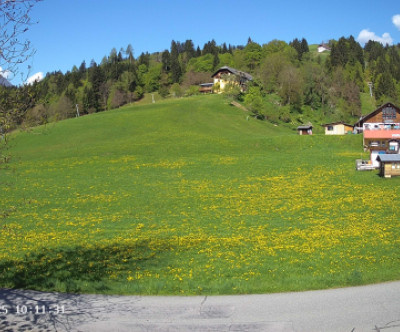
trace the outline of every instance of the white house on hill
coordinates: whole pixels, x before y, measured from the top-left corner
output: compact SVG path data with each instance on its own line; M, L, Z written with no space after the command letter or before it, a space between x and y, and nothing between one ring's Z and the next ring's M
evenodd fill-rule
M318 53L322 53L326 51L331 51L330 47L328 47L330 46L324 43L321 43L318 47Z

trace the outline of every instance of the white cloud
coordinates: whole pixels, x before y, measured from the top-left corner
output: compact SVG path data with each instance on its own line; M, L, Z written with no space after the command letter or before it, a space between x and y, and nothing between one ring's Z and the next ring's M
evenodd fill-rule
M389 45L393 44L393 40L389 33L384 33L381 37L372 32L367 29L363 29L359 34L356 40L362 44L364 44L371 40L374 41L380 42L384 45L389 44Z
M400 30L400 15L398 14L399 15L395 15L392 17L392 21L395 26Z
M0 66L0 75L4 77L6 79L8 79L11 75L12 73L11 72L7 70L3 70L2 66L1 68Z
M42 72L39 72L31 76L27 79L25 83L29 85L33 84L36 80L38 82L42 80L44 76Z

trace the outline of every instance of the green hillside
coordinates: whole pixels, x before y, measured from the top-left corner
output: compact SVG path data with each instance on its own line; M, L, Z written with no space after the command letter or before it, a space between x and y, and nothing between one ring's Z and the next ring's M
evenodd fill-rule
M323 135L299 136L292 130L248 117L246 112L232 106L220 95L165 100L147 105L137 105L49 124L16 134L11 139L11 161L0 170L0 181L4 188L0 206L1 215L0 286L63 291L132 294L220 294L257 293L335 287L399 279L400 235L395 198L399 195L398 179L384 180L373 173L355 172L354 161L362 155L361 136L328 137Z

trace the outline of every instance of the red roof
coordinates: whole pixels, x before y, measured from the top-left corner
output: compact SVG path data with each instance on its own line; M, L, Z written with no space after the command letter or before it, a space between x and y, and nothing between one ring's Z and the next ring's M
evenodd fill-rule
M400 139L400 131L399 129L395 129L393 130L364 130L364 138L371 139L396 139L394 138Z

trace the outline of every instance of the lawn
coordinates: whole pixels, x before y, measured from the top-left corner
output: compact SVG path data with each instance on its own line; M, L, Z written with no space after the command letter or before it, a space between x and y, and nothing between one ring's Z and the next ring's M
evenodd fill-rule
M337 287L400 279L400 223L398 213L399 179L382 179L374 172L355 172L355 160L362 155L362 137L358 135L331 137L321 135L299 136L293 131L247 117L246 113L232 106L221 96L212 95L161 101L147 105L134 105L116 110L63 121L16 134L12 137L11 162L0 171L0 181L3 188L0 206L0 286L46 290L124 294L232 294L292 291Z

